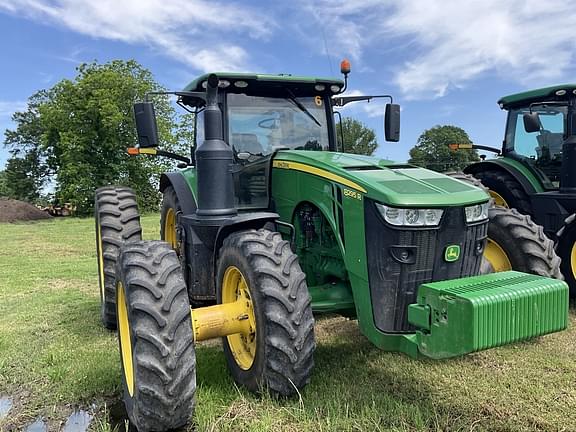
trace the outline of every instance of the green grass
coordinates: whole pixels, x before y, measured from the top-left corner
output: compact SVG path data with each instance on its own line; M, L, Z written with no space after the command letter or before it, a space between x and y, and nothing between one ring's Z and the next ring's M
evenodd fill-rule
M197 430L220 431L246 430L263 431L481 430L576 430L576 343L575 316L572 310L570 330L528 342L483 352L448 361L416 361L400 354L382 352L372 346L360 333L355 322L335 317L318 318L316 330L318 345L315 358L316 366L312 381L299 398L283 401L255 397L236 387L227 372L219 342L204 343L198 347L198 385L195 421ZM75 406L94 409L96 414L93 430L103 431L124 430L123 426L110 425L107 420L120 400L120 368L116 337L100 326L93 225L91 219L60 219L29 224L0 224L0 395L14 396L14 406L9 417L0 422L0 430L17 430L38 416L46 417L55 431ZM143 217L146 238L157 238L158 215Z

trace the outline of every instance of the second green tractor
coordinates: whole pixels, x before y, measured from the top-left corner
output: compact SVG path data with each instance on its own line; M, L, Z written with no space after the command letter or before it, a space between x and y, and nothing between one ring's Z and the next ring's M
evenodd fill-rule
M467 166L464 171L480 180L489 191L496 205L514 209L530 217L543 228L548 237L555 241L556 252L561 259L561 270L570 288L571 298L576 296L576 84L562 84L505 96L498 101L499 106L508 112L502 148L472 146L494 152L499 156ZM503 258L503 269L509 269L513 266Z

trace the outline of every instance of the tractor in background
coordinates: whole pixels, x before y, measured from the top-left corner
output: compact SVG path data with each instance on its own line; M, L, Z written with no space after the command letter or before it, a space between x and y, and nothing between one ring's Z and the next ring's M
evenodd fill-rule
M344 80L294 76L223 73L202 75L175 95L184 108L195 113L195 138L189 158L160 151L152 101L134 104L139 146L128 151L132 154L159 155L184 159L183 169L162 175L161 241L142 241L136 197L129 188L113 186L97 189L95 201L96 230L102 321L108 329L118 329L125 406L131 422L141 431L164 431L189 423L195 407L196 374L195 342L221 337L227 366L235 382L251 391L286 397L297 393L309 382L314 364L314 313L333 312L357 319L362 333L380 349L405 353L412 357L449 358L561 330L568 326L568 288L563 281L550 278L558 275L559 262L551 243L528 217L504 208L489 209L489 197L484 191L461 181L428 170L376 158L338 152L334 111L345 104L381 96L343 96L350 66L343 61ZM505 249L516 232L523 233L507 253L521 256L536 275L513 271L492 274L493 265L485 266L487 239ZM399 141L399 106L389 101L384 117L386 140Z
M487 187L497 206L516 209L523 214L529 215L535 222L543 227L547 236L556 242L556 252L561 259L561 270L570 288L571 297L576 297L576 112L576 84L567 84L542 88L503 97L498 102L500 108L508 112L502 148L472 145L471 147L495 152L497 157L469 165L464 171L478 179ZM513 268L506 254L500 256L502 270Z

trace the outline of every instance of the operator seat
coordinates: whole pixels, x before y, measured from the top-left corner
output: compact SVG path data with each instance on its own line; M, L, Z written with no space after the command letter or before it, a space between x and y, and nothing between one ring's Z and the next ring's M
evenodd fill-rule
M553 133L543 129L537 137L538 144L537 153L539 158L548 153L549 157L552 158L556 155L560 154L562 150L563 140L563 133Z
M232 133L232 146L236 153L246 152L255 155L264 155L264 150L262 146L259 142L256 134L246 133Z

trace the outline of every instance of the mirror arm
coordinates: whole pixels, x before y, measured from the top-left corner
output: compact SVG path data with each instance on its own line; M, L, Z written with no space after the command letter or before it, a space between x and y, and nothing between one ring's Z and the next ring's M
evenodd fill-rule
M180 161L186 163L187 165L191 165L191 163L190 159L184 156L179 155L175 153L170 152L161 150L157 150L157 155Z
M179 155L175 153L157 149L155 148L144 148L132 147L127 149L128 154L133 156L134 155L138 155L140 154L154 156L160 156L165 157L183 162L188 165L192 165L190 159L184 156Z
M334 104L335 106L342 107L351 102L361 101L365 101L370 102L371 99L378 98L389 98L391 103L393 103L393 97L390 95L366 95L362 96L349 96L337 97L333 98Z

